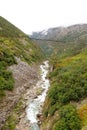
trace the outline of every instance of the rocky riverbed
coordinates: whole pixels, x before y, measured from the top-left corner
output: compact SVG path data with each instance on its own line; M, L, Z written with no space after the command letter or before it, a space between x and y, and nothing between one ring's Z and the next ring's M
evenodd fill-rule
M19 123L17 125L15 130L32 130L30 129L34 130L39 129L39 125L41 124L41 120L42 116L41 111L42 106L45 99L46 93L48 89L49 85L49 81L50 80L46 79L46 76L48 72L48 67L49 67L47 62L43 62L46 64L40 66L41 72L40 71L41 75L42 76L40 76L38 81L36 85L33 85L30 89L29 88L23 96L23 104L25 107L24 111L23 112L20 116L19 119L20 117ZM33 107L30 106L34 105L33 106ZM35 109L32 108L36 107L35 108ZM26 108L26 112L25 110Z
M23 107L24 109L22 114L21 112L21 116L20 114L18 125L17 123L16 128L15 130L29 130L30 125L30 121L28 120L26 112L26 108L28 107L29 103L30 102L36 98L37 98L37 97L41 92L42 91L44 90L41 90L39 86L35 87L37 86L33 85L32 86L29 90L28 88L27 90L23 96L22 97Z

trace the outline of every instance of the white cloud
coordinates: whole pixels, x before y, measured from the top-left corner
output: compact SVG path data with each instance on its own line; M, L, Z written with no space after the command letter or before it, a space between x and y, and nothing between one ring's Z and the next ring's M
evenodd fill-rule
M37 31L48 28L49 27L65 25L68 25L78 23L86 23L87 21L87 0L0 0L0 15L4 17L14 24L26 33L29 33L33 31Z

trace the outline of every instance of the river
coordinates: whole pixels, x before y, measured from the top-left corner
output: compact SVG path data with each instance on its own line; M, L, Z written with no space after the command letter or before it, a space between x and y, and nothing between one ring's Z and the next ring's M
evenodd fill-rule
M38 123L37 114L39 114L42 106L45 100L46 94L50 85L48 78L47 80L47 75L49 71L49 63L50 62L46 61L43 63L44 64L40 66L41 74L41 78L36 85L37 86L41 86L39 87L43 88L43 91L41 95L37 96L37 98L33 99L29 104L28 108L27 109L27 117L30 122L30 126L29 130L40 130Z

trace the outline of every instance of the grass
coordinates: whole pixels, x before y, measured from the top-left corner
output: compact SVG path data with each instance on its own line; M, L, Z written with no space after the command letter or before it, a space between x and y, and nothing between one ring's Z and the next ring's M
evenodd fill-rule
M81 121L83 126L87 126L87 104L83 104L85 105L81 105L81 106L78 110L79 115L81 119Z
M23 111L23 105L22 100L21 98L15 107L12 111L10 115L6 121L5 125L3 126L1 130L8 130L6 129L11 130L15 130L15 128L19 120L19 117L20 115Z

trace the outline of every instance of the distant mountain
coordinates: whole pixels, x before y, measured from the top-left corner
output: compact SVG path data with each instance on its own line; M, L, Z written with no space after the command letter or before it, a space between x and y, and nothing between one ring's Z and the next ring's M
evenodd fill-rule
M44 30L40 32L33 32L33 34L29 37L34 38L40 39L44 39L59 40L63 40L61 39L67 40L65 38L67 37L72 38L76 38L82 35L83 35L87 34L87 24L76 24L78 25L74 25L67 27L61 27L51 28L47 30ZM69 38L68 40L70 40Z
M54 50L59 50L59 52L65 50L69 48L72 48L72 45L76 47L79 43L79 47L83 46L85 47L87 43L86 40L87 42L87 24L76 24L78 25L74 25L67 27L61 27L51 28L47 30L44 30L40 32L34 32L30 37L35 40L37 44L40 45L44 53L48 56L52 54Z

